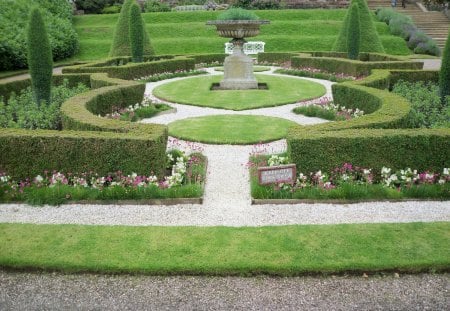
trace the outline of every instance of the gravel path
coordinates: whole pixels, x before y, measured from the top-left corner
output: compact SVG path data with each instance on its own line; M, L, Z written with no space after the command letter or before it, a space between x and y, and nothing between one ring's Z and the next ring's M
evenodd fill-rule
M9 77L0 79L1 82L4 83L10 82L27 79L30 78L30 74L26 73L24 74L22 74ZM64 67L57 67L53 68L53 74L62 74L62 68Z
M286 151L286 140L281 140L266 144L251 146L211 145L187 142L170 138L168 148L176 148L187 151L202 151L208 158L207 178L205 187L204 204L189 204L173 206L87 205L65 205L58 207L33 207L22 204L0 204L0 222L17 223L60 224L142 225L187 226L253 226L303 224L373 223L450 221L450 202L379 202L352 204L313 204L251 205L248 164L249 155L256 153L268 154ZM179 105L181 109L175 114L164 115L157 118L163 123L171 122L170 120L185 118L197 113L213 114L224 110L202 108ZM276 108L257 109L250 112L274 113L278 111L284 111L285 107L274 107ZM314 119L305 122L316 122ZM331 85L327 84L328 91Z
M74 275L6 272L0 271L0 310L170 310L349 310L448 310L449 303L450 276L446 274L440 275L415 275L354 277L305 277L283 278L260 277L254 278L228 277L173 277L85 275Z

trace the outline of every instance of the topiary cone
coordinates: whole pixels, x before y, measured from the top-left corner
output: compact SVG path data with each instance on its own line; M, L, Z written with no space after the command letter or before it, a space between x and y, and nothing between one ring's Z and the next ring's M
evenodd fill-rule
M130 10L129 27L129 31L131 50L132 62L143 62L143 38L144 40L143 33L144 29L140 12L140 7L136 4L132 4Z
M352 4L357 3L359 8L360 34L360 52L384 53L385 52L375 27L375 25L372 19L372 15L369 10L366 0L352 0ZM347 39L349 23L349 16L350 8L346 15L341 29L337 39L334 44L332 50L339 52L347 52Z
M51 99L51 93L52 73L53 67L52 52L45 25L41 14L38 8L33 8L30 14L27 32L27 58L29 70L31 78L31 84L34 97L37 104L40 105L43 100L48 104Z
M450 33L449 33L444 49L442 57L442 61L441 66L439 77L440 95L442 103L444 104L445 102L445 97L450 95Z
M347 32L347 44L348 58L350 59L357 60L359 56L360 42L360 27L359 8L357 4L353 3L350 9L349 14L349 22Z
M125 0L122 6L118 20L115 28L113 40L109 55L110 57L125 56L131 56L131 48L129 32L130 9L132 4L136 4L136 0ZM152 55L154 54L152 46L151 46L148 34L145 28L145 24L143 21L144 33L144 37L143 41L144 45L144 55Z

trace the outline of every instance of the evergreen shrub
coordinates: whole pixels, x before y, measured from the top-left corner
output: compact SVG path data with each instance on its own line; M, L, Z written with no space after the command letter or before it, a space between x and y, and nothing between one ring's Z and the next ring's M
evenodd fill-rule
M132 4L130 8L129 25L129 33L131 49L131 53L132 61L136 63L139 63L143 61L143 51L144 27L142 18L140 12L141 10L138 4Z
M49 105L51 101L51 85L53 65L50 43L47 35L46 28L39 9L36 7L31 11L27 33L27 56L30 72L32 89L35 101L38 106L43 102Z
M445 97L450 95L450 35L449 33L446 43L443 54L441 67L439 75L439 80L440 94L442 102L446 101L445 100Z
M349 14L349 23L347 35L348 40L347 41L347 46L348 58L353 60L357 60L359 56L360 42L360 32L359 9L358 5L355 3L353 3L350 9Z

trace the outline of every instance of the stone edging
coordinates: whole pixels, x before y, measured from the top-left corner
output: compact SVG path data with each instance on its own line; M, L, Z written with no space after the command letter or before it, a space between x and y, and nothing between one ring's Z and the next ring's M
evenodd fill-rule
M251 204L254 205L270 205L303 204L356 204L360 203L383 202L395 203L398 202L433 201L439 201L444 202L448 200L442 200L434 198L423 199L415 198L406 198L404 199L365 199L367 200L362 199L358 200L332 199L323 200L305 199L252 199Z

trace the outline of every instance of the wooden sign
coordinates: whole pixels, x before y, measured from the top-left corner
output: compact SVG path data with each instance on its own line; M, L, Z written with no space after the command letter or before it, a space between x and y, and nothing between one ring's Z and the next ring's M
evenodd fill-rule
M296 177L296 164L287 164L289 165L284 165L268 167L258 167L258 176L259 184L263 185L275 183L285 183L294 184Z

